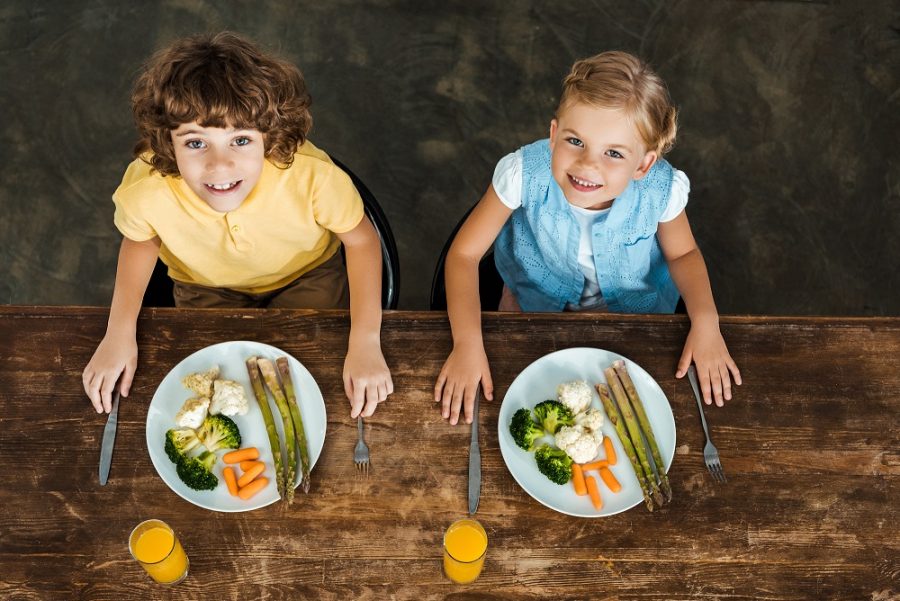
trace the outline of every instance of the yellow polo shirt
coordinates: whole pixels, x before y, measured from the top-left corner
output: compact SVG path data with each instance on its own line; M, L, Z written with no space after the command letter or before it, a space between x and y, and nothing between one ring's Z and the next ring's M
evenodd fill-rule
M191 284L232 289L257 294L282 287L331 258L341 244L334 234L350 231L360 223L364 215L362 200L348 175L331 161L327 154L307 140L298 150L290 167L282 170L266 160L258 183L238 208L226 213L216 211L191 191L182 178L151 173L151 167L141 159L134 160L127 169L122 182L113 195L115 209L114 224L124 236L135 241L145 241L158 236L161 241L160 258L168 267L168 274L172 279Z

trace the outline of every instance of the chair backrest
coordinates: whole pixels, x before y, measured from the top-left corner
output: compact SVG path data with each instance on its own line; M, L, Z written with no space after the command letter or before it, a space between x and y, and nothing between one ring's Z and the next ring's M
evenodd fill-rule
M479 264L479 292L482 311L496 311L500 301L504 284L495 266L493 250L489 250L481 260ZM473 209L474 204L459 221L450 235L443 248L436 264L432 282L430 298L430 310L445 311L447 307L445 280L445 264L447 254L458 232Z
M399 255L393 234L386 216L372 193L357 175L352 172L347 166L333 156L331 156L332 161L350 176L363 201L365 214L372 223L377 232L380 239L383 263L382 270L382 308L387 309L396 309L399 301L399 278L400 274Z
M387 309L397 309L399 297L399 257L394 237L386 216L372 193L354 173L342 163L331 156L333 162L349 175L363 200L364 211L376 230L380 240L383 263L382 274L382 308ZM167 267L158 260L143 298L143 306L166 307L174 307L173 283L167 274Z

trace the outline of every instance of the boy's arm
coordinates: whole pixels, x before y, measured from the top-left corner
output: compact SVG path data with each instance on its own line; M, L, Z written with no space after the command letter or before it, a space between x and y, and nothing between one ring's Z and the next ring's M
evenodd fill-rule
M448 313L453 338L454 348L442 369L435 386L435 402L442 402L442 416L457 424L461 408L465 409L465 421L471 424L475 393L480 381L486 399L493 400L493 386L482 338L478 267L479 263L494 241L512 212L499 198L491 185L458 232L447 254L445 268L445 277Z
M120 249L115 284L106 334L83 372L83 383L85 391L98 413L111 411L111 396L117 380L122 376L119 390L122 395L127 397L137 364L136 320L142 304L143 296L157 260L161 241L157 237L140 243L124 237Z
M703 395L707 404L711 404L713 396L717 405L723 405L723 401L731 399L731 378L737 384L741 384L740 372L730 355L719 330L719 320L705 263L693 236L686 214L683 210L675 219L659 224L657 235L673 279L684 300L691 323L691 329L676 371L676 377L681 378L686 374L692 360L696 365Z
M343 376L346 393L351 402L351 417L372 415L378 403L384 401L393 391L393 385L388 368L381 352L380 335L382 312L381 306L382 258L380 243L377 232L367 217L363 217L362 221L352 230L337 235L344 245L350 294L350 308L351 326Z

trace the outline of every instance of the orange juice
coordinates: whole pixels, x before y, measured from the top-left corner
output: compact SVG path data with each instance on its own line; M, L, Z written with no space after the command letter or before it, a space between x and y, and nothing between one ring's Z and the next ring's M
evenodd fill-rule
M470 519L462 519L453 523L447 530L444 537L444 572L451 581L462 584L472 582L478 578L482 569L487 546L487 535L483 528L477 521Z
M156 582L166 584L174 584L181 581L187 574L189 562L185 553L173 530L160 520L148 520L138 525L131 534L129 545L132 554L147 572Z

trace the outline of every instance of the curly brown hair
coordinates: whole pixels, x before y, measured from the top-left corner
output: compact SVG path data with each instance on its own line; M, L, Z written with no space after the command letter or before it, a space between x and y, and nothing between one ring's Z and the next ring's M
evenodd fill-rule
M263 53L251 42L234 33L228 31L215 34L197 35L178 40L155 54L145 65L132 91L132 109L139 136L133 155L148 161L161 175L179 175L170 132L185 123L196 122L203 127L230 127L259 130L265 137L265 156L281 167L289 166L298 147L304 142L312 124L310 111L311 99L300 71L294 65Z
M674 144L677 130L677 109L673 106L665 83L649 65L635 56L622 51L608 51L576 62L563 82L563 90L557 114L570 102L583 102L601 108L623 109L635 125L647 149L656 151L660 156L668 152Z

